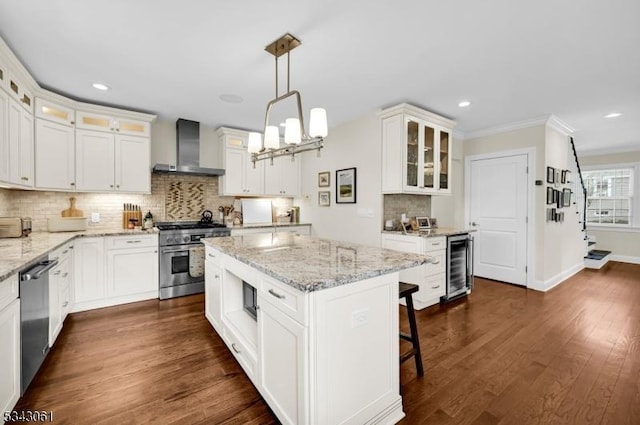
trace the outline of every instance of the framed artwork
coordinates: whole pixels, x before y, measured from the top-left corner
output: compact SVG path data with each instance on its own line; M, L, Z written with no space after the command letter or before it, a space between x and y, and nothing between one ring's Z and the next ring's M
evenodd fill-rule
M326 172L322 172L318 173L318 187L330 187L330 172L328 171L324 171Z
M322 191L318 192L318 205L321 206L330 206L330 191Z
M336 203L356 203L356 167L347 169L337 170L336 173Z
M555 183L555 169L552 167L547 167L547 175L546 179L547 183Z
M555 190L556 196L556 208L558 209L562 208L563 204L562 196L563 194L564 193L559 190Z
M555 178L554 182L556 183L560 183L561 181L561 170L557 169L555 171Z
M571 193L572 195L571 189L567 188L564 188L562 192L562 203L563 207L569 207L571 204Z
M549 186L547 187L546 196L546 204L549 205L554 203L554 191L553 187Z
M568 183L568 175L569 171L567 170L562 170L561 173L561 183L564 184Z

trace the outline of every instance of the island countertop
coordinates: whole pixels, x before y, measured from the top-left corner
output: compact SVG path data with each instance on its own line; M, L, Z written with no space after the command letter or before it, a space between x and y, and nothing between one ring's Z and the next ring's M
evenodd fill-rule
M334 287L385 274L391 273L425 264L431 261L431 257L404 253L380 248L307 236L290 234L266 235L257 234L251 235L211 238L203 239L204 244L211 247L303 292L310 292Z

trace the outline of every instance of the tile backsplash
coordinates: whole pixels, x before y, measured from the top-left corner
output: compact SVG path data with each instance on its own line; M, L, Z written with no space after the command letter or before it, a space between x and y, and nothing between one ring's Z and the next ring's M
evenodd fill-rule
M69 198L73 196L76 200L76 208L82 210L85 217L90 218L93 212L100 213L100 223L92 223L89 219L89 227L93 229L106 229L121 228L123 204L128 203L140 206L143 217L149 210L156 221L195 220L200 219L202 211L206 209L213 211L215 220L219 219L218 207L222 205L233 205L236 198L229 196L218 196L218 178L209 176L197 176L162 174L152 174L152 194L116 194L13 190L0 188L0 216L9 216L32 217L33 231L47 231L47 218L61 216L62 210L69 208ZM294 201L289 198L272 198L274 217L292 207ZM239 201L235 205L239 209Z
M69 198L73 196L76 200L76 208L82 210L85 217L90 218L92 212L100 213L100 223L89 223L90 229L117 228L122 227L122 212L124 203L140 205L143 216L149 210L156 221L189 220L198 220L204 208L216 212L219 205L231 205L235 198L218 196L218 178L214 177L159 174L152 174L152 194L118 194L33 191L0 189L0 216L24 216L33 218L33 231L47 231L47 218L61 216L62 210L69 208ZM214 214L215 219L219 216Z
M384 221L393 219L395 224L399 223L401 216L404 212L408 217L423 216L431 216L431 196L427 195L397 194L386 194L384 197L383 215Z

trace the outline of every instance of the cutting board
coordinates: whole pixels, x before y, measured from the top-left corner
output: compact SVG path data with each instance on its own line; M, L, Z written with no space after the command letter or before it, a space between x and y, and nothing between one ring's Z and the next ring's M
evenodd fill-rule
M83 217L83 211L76 208L75 207L76 198L75 197L71 197L69 198L70 204L70 208L63 210L61 214L63 218L64 217Z

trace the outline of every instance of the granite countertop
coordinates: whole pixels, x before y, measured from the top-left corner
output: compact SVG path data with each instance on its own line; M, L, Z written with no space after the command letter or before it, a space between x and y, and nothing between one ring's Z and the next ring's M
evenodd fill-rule
M274 278L303 292L310 292L333 287L421 265L430 261L432 257L410 254L362 245L291 234L286 233L275 236L262 234L203 239L204 243Z
M477 231L473 229L445 228L438 228L421 231L407 231L406 236L425 237L433 237L450 236L464 234ZM402 230L392 230L394 231L383 230L382 233L406 235Z
M0 281L25 268L36 262L39 258L77 237L92 237L126 235L149 234L157 233L157 229L147 230L109 229L88 229L83 231L71 232L33 232L28 237L18 238L6 238L0 239Z
M290 222L282 223L273 222L271 223L243 224L239 225L228 226L228 228L232 230L237 229L265 228L276 227L281 227L304 226L311 226L311 223L292 223Z

